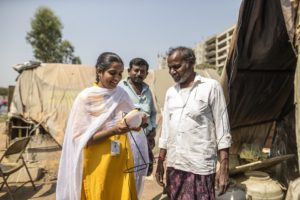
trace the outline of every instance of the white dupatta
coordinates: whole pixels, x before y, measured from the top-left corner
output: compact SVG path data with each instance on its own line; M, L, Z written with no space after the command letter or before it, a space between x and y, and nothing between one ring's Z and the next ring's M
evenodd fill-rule
M122 88L118 87L111 89L107 89L94 86L84 90L79 94L75 100L70 113L66 129L62 152L60 161L56 191L56 200L80 200L81 194L83 166L82 162L83 156L83 149L92 135L105 126L105 125L109 120L110 116L117 110L121 110L125 112L128 112L134 107L127 93Z

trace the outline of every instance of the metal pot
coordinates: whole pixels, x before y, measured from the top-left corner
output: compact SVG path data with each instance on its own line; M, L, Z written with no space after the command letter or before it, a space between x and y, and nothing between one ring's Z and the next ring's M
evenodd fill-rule
M231 184L224 194L220 196L218 196L218 191L216 191L215 196L216 196L216 200L246 200L246 193L242 188L238 187L234 184Z

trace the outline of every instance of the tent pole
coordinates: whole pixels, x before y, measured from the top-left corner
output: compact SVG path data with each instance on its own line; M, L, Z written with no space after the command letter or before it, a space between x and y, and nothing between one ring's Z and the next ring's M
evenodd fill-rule
M297 144L298 168L299 172L300 170L300 105L299 107L300 99L300 58L299 60L300 54L300 27L299 29L300 21L300 11L299 0L296 1L292 3L294 3L294 9L296 10L295 14L296 12L295 35L295 44L296 48L298 51L297 62L295 74L294 85L294 93L295 111L295 131Z

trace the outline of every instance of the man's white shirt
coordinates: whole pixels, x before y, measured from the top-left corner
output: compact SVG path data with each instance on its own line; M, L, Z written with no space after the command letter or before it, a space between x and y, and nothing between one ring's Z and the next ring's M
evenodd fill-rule
M167 166L196 174L205 175L215 173L216 169L217 155L218 150L231 147L231 140L230 129L226 105L224 95L221 86L217 81L196 75L194 82L192 87L183 89L178 84L168 89L165 99L163 115L162 133L159 142L159 147L167 150Z

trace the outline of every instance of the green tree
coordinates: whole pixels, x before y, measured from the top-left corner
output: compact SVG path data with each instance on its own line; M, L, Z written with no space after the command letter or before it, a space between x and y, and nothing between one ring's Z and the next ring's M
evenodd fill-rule
M67 40L62 40L62 32L63 26L58 17L54 14L52 10L46 7L39 7L36 12L34 18L31 22L31 26L32 30L27 33L26 40L28 43L32 45L34 53L35 58L43 62L52 63L69 63L80 64L81 62L79 57L74 56L74 48L71 43Z
M81 62L80 58L73 55L74 49L74 48L71 43L67 40L65 40L61 42L60 46L60 50L62 57L62 61L60 62L65 63L81 64Z

